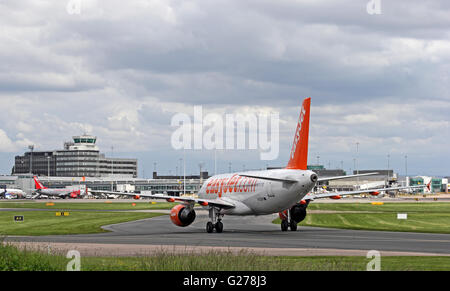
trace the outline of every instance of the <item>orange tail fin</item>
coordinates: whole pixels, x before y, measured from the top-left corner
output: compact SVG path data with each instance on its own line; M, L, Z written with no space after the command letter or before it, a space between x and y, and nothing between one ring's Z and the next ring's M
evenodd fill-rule
M294 169L307 170L308 145L309 131L310 109L311 98L306 98L303 102L298 122L293 144L290 156L289 162L286 168L289 169Z
M34 180L35 184L37 190L41 189L45 189L47 188L43 186L42 183L38 180L36 176L34 176Z

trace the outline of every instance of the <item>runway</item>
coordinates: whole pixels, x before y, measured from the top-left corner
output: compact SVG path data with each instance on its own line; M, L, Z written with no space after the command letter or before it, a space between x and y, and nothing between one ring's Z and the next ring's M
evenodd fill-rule
M450 256L450 234L435 234L379 231L368 231L307 227L300 226L296 232L281 232L280 226L270 223L277 215L253 217L244 217L226 216L223 221L224 225L224 233L206 233L205 228L207 216L205 211L197 211L197 219L192 225L184 228L178 227L172 224L168 216L163 216L131 222L105 226L110 232L98 234L27 237L7 237L5 241L25 242L29 243L34 242L41 246L47 243L53 243L60 246L64 243L73 246L90 246L99 249L100 245L109 246L109 255L124 255L119 249L129 250L125 254L135 254L161 247L176 249L202 249L209 250L214 249L221 250L225 249L238 250L246 249L270 255L363 255L370 250L375 250L387 255L441 255Z

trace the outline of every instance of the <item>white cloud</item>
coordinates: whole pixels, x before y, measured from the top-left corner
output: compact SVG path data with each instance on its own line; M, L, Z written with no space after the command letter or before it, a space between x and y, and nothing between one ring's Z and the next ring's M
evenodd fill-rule
M85 131L98 135L100 146L131 152L143 152L156 149L170 153L170 117L177 112L190 112L195 104L204 106L209 111L221 114L256 110L265 111L280 111L281 151L289 151L299 106L303 97L312 96L311 156L318 152L336 155L349 154L345 158L350 161L355 140L359 140L366 153L375 156L390 152L429 153L430 169L448 160L449 150L443 145L449 137L449 94L450 42L448 4L442 0L430 5L418 0L402 3L395 1L383 1L383 15L370 17L365 10L366 4L353 1L253 1L142 0L130 1L82 0L81 14L70 15L66 10L67 1L34 1L30 3L2 0L0 6L0 88L2 144L0 151L22 151L30 142L43 149L59 148L63 141ZM279 162L285 162L281 152Z

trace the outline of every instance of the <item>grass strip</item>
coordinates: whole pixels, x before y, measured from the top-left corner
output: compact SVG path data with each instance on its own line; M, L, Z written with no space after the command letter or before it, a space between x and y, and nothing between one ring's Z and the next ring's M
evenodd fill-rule
M35 236L44 235L57 235L80 234L85 234L107 232L101 226L112 224L120 223L159 216L165 214L155 213L127 212L94 212L70 211L68 216L56 216L56 212L48 211L2 211L0 214L0 235L31 235ZM25 221L19 222L14 221L14 216L23 216Z
M211 251L203 255L191 254L158 253L152 256L136 257L81 257L81 271L364 271L371 260L364 257L349 257L337 256L315 257L272 257L256 255L249 253L215 252ZM9 271L64 271L71 260L66 258L64 254L49 255L44 252L26 250L19 250L16 246L0 243L0 270ZM450 257L381 257L380 265L382 271L425 271L429 270L450 271Z

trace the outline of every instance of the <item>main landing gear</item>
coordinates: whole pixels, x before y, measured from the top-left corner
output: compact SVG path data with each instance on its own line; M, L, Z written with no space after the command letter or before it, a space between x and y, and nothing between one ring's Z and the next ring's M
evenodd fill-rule
M209 210L209 216L210 220L206 225L206 230L208 233L212 233L214 230L215 229L217 233L222 233L223 229L223 223L221 222L223 215L224 214L220 214L220 211L214 207L211 207Z
M285 211L280 213L281 223L281 229L282 231L286 231L289 229L292 231L296 231L297 229L297 222L291 218L290 211L291 210L287 210Z

